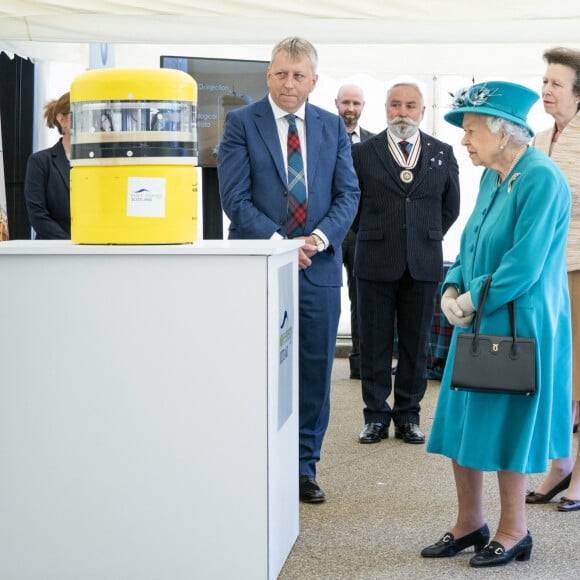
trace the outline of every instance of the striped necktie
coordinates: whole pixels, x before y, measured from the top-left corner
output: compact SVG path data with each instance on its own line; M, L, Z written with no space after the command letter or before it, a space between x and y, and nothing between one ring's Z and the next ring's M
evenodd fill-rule
M287 153L288 159L288 200L287 237L294 237L304 235L304 225L306 220L307 210L307 202L306 187L304 173L304 167L299 137L296 124L296 115L290 114L286 116L289 124L288 131Z
M408 159L410 153L412 148L412 144L408 142L403 140L398 143L399 147L403 153L405 159Z

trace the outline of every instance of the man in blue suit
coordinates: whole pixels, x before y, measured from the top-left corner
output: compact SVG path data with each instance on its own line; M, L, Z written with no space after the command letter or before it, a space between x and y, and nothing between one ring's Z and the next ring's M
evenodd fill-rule
M223 209L230 220L229 239L281 239L289 237L305 240L299 252L299 480L301 501L322 503L326 496L316 481L316 467L329 418L330 381L340 312L342 276L341 244L356 214L360 194L352 163L350 145L343 122L338 116L307 103L308 96L316 86L317 51L309 42L300 38L286 38L274 47L267 75L269 94L260 101L229 113L218 153L218 176ZM296 123L302 167L297 176L305 189L306 198L298 230L293 230L298 218L289 215L289 207L294 207L294 180L288 178L288 162L293 153L288 150L288 134L291 123Z
M395 436L410 444L424 444L425 436L420 427L420 403L427 387L426 365L435 294L443 277L442 239L458 216L460 201L458 166L451 146L418 130L425 108L422 94L418 86L412 83L399 83L389 89L386 102L387 130L364 142L353 146L353 159L361 190L360 210L353 227L357 230L354 272L357 279L362 388L363 393L365 426L359 437L360 443L376 443L387 437L391 420L395 425ZM398 358L392 408L387 401L392 389L391 366L395 323L398 337Z

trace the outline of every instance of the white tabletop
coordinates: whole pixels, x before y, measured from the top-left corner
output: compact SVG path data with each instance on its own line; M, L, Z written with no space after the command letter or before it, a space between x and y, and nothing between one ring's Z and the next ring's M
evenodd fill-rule
M200 240L190 244L120 245L91 245L75 244L68 240L15 240L0 243L0 255L57 255L69 254L86 255L103 254L107 255L148 254L175 255L268 255L281 254L294 250L303 245L303 240Z

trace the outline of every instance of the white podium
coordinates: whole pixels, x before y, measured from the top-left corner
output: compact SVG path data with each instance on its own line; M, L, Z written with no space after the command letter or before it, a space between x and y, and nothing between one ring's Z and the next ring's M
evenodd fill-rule
M298 305L297 241L202 242L173 246L76 246L68 242L0 242L0 578L14 580L164 580L276 579L298 535Z

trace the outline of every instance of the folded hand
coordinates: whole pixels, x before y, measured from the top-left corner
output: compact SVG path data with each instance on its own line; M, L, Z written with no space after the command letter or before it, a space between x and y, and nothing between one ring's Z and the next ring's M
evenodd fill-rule
M469 326L474 316L474 309L471 312L465 313L458 302L458 292L456 288L450 285L446 290L442 296L441 301L441 310L451 325L465 328Z

